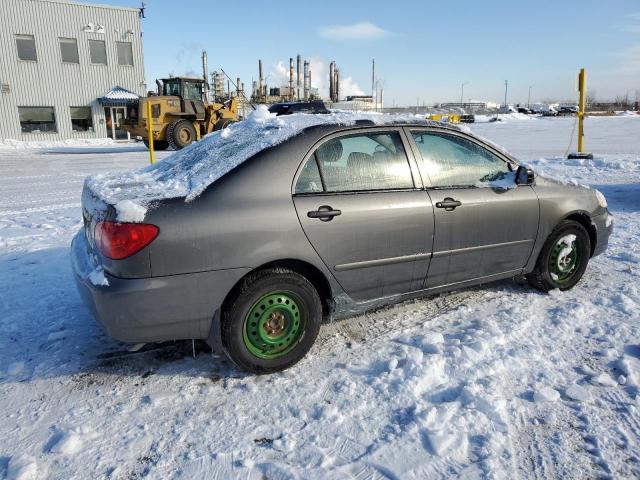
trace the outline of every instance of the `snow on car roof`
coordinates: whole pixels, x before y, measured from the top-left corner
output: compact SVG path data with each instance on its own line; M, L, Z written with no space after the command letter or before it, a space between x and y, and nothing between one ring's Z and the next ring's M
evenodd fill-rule
M376 125L405 123L444 126L440 123L427 120L423 116L408 114L395 115L376 113L355 113L336 112L321 115L299 114L280 116L270 113L265 105L260 105L245 121L232 124L225 129L208 134L201 140L171 155L159 162L141 169L127 172L113 172L87 177L85 185L95 199L114 206L117 213L117 220L124 222L143 222L147 210L154 201L172 198L184 198L188 202L196 198L212 183L264 149L277 145L311 127L325 125L340 125L351 126L362 120L369 121Z

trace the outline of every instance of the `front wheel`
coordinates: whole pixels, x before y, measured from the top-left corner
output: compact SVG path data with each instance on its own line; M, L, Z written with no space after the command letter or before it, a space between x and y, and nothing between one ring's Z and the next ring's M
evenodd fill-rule
M171 124L167 128L167 135L166 133L168 144L175 150L179 150L193 143L196 139L196 131L192 122L188 120L179 120Z
M287 269L278 268L259 271L247 277L233 293L222 312L222 343L227 356L242 369L258 373L270 373L286 369L301 360L312 346L319 331L322 317L321 300L315 288L304 276Z
M553 289L568 290L577 284L582 277L587 267L591 250L590 239L588 233L580 223L570 220L566 220L557 225L545 243L539 255L534 271L527 275L527 279L532 286L544 291L549 291Z

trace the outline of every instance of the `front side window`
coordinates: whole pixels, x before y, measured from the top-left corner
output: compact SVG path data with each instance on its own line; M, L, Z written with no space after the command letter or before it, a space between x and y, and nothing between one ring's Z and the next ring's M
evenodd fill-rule
M18 107L21 130L24 133L28 133L57 132L55 116L55 111L53 107Z
M72 130L82 132L89 131L93 131L93 123L92 118L91 107L85 106L80 107L70 107L71 118L72 126Z
M501 178L510 171L507 163L489 151L477 144L467 139L455 135L433 132L414 132L412 134L421 155L418 159L421 165L421 169L429 176L432 186L441 188L474 186L479 183L490 182Z
M36 50L35 39L33 35L15 35L16 46L17 50L18 58L24 61L37 61L37 54Z
M125 66L133 66L133 61L132 44L129 42L116 42L117 49L118 65Z
M90 60L92 64L107 65L107 58L105 41L101 40L89 40Z
M70 63L79 64L79 58L77 44L77 40L74 38L59 38L59 42L62 62L66 63Z
M319 147L314 154L316 160L324 182L324 191L329 192L406 189L415 187L407 157L398 132L382 133L368 133L341 137L330 140Z

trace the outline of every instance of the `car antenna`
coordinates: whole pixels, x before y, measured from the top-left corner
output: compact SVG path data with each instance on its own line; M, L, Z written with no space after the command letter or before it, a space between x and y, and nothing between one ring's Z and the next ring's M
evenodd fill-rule
M222 68L221 69L222 73L225 75L229 82L233 85L236 90L236 91L240 91L238 87ZM256 110L256 108L252 102L247 98L243 90L242 89L241 93L247 103L251 106L253 110Z

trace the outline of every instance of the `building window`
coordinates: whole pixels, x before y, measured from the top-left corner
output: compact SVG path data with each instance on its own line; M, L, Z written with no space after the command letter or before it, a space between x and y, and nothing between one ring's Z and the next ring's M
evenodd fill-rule
M77 44L77 40L74 38L59 38L59 42L62 62L66 63L70 63L79 64L79 58Z
M92 107L85 106L81 107L70 107L72 130L80 132L93 131L93 124L91 108Z
M57 132L54 107L18 107L21 130L24 133L30 133Z
M132 44L129 42L116 42L117 49L118 63L119 65L128 66L133 66L133 61Z
M37 61L37 56L35 43L35 39L33 35L15 35L16 44L18 56L19 60L30 61Z
M107 65L107 58L105 41L101 40L89 40L90 58L91 63L94 64Z

